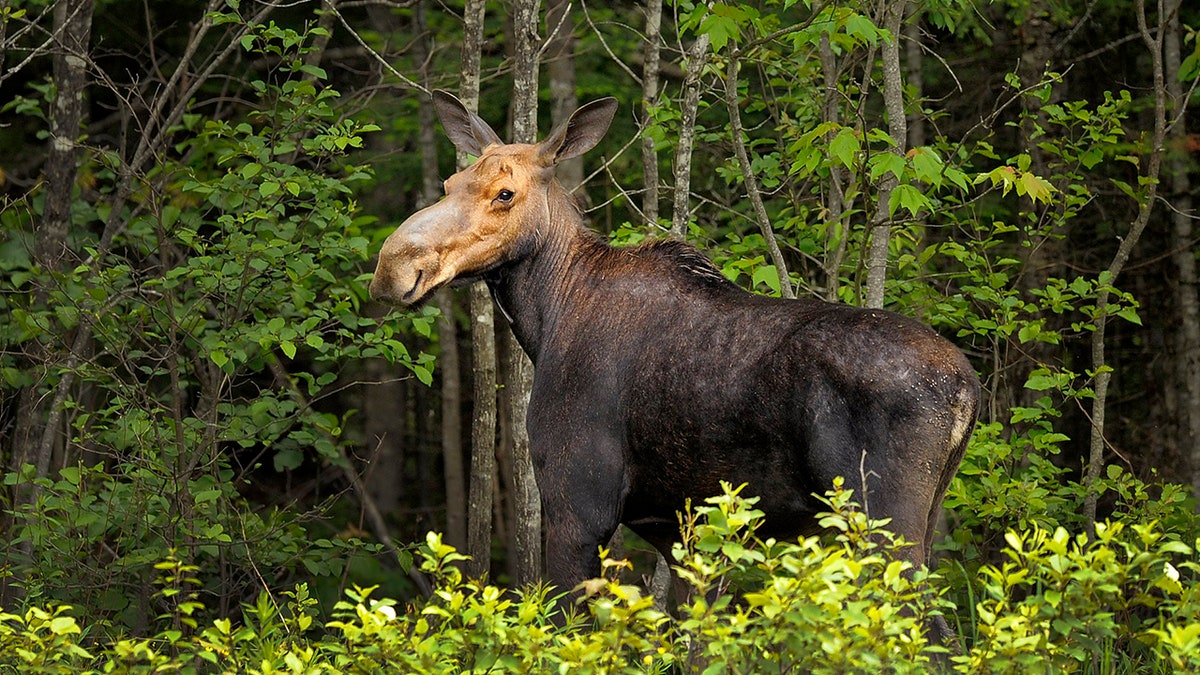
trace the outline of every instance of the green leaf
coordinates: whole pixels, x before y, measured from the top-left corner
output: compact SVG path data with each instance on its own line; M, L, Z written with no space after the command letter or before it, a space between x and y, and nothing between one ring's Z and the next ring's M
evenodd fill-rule
M1037 339L1041 332L1041 325L1038 323L1028 323L1021 328L1018 332L1018 339L1023 343L1031 342Z
M731 40L735 42L740 33L738 23L732 18L710 14L702 23L699 29L699 33L708 35L714 52L721 51Z
M432 385L432 374L430 370L424 366L417 364L412 364L411 369L421 383L427 386Z
M851 128L842 128L830 143L829 150L831 155L836 158L843 166L850 167L854 166L856 157L861 148L861 144L858 137Z
M1110 179L1113 184L1122 192L1131 198L1136 200L1137 197L1132 187L1127 182L1116 179Z
M944 164L941 159L932 149L925 147L918 147L910 151L912 166L917 179L936 186L941 183Z
M777 269L774 265L763 265L756 268L752 276L752 284L756 287L760 284L764 284L771 289L773 295L778 296L781 294L781 287L779 275Z
M298 468L303 463L303 454L299 449L293 448L289 448L278 451L275 455L273 462L276 471L281 472Z
M1130 307L1119 310L1116 315L1136 325L1142 325L1142 322L1135 308Z
M214 489L206 490L195 493L194 497L195 503L199 504L212 501L216 501L221 496L222 492L220 488Z
M877 181L886 173L890 173L897 179L901 178L906 167L905 159L899 154L892 152L880 152L872 155L869 161L870 173L870 177L872 181Z
M53 619L50 623L50 631L56 635L76 634L82 632L73 617L65 616L61 616Z
M71 467L64 467L59 473L63 480L72 485L79 485L81 478L81 469L77 466L73 466Z
M1017 182L1017 188L1018 194L1029 196L1032 200L1046 204L1050 204L1050 196L1054 191L1054 187L1047 181L1031 173L1026 172L1021 174Z
M889 215L894 217L897 210L902 207L915 217L924 211L930 210L932 205L929 199L915 186L908 184L901 184L894 187L889 197Z

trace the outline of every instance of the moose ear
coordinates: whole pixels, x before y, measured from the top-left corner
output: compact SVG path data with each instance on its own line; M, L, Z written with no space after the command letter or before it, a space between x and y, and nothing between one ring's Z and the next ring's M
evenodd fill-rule
M492 128L476 114L466 109L462 102L450 93L436 89L433 93L433 101L435 109L447 135L456 148L474 156L481 156L484 148L490 145L501 145L502 141Z
M609 128L619 103L615 98L608 97L584 104L572 114L568 120L557 128L539 144L539 154L544 165L549 166L565 160L580 156L595 146L603 137Z

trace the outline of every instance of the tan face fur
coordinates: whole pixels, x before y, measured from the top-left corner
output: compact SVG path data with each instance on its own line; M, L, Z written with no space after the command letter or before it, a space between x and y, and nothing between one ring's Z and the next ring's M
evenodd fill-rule
M515 258L549 218L547 195L556 163L579 156L596 145L607 129L617 108L615 99L602 99L583 105L539 144L504 144L486 123L451 94L435 90L432 101L448 137L460 151L480 157L476 163L445 181L445 198L409 217L383 244L370 288L371 298L388 304L411 305L426 300L433 291L457 278L479 276Z
M531 236L539 217L545 219L546 192L551 175L550 168L540 166L537 145L501 145L488 147L477 163L445 180L445 198L408 218L383 244L370 290L372 298L392 304L411 305L426 299L434 290L459 277L476 276L510 260L512 252L523 236Z

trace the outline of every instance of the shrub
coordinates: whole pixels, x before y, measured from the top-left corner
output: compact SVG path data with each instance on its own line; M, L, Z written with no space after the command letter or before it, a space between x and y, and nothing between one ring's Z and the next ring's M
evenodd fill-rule
M1095 539L1037 526L1005 534L1004 563L983 565L971 582L977 598L970 611L978 620L963 633L964 651L954 655L926 640L925 627L935 614L953 609L943 597L944 578L909 568L894 555L905 544L855 508L849 492L838 486L826 496L829 512L821 518L830 535L785 542L758 539L754 530L763 517L752 499L727 486L724 493L687 512L682 521L683 542L674 548L675 569L691 594L672 615L657 609L651 595L619 579L627 563L602 555L604 576L580 585L578 602L540 586L511 592L464 576L458 564L465 558L431 532L413 558L434 583L433 595L405 606L361 588L351 589L323 623L306 584L276 597L264 591L239 617L201 622L195 568L170 558L158 564L157 598L173 609L157 618L157 632L152 638L81 642L89 627L79 625L68 607L32 608L21 616L0 613L0 665L24 672L152 673L487 673L867 673L1194 672L1200 661L1200 601L1194 584L1200 572L1194 549L1154 521L1099 523Z

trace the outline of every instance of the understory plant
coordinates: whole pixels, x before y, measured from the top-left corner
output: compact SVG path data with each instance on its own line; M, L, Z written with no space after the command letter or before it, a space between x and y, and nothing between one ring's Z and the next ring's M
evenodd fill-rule
M323 616L305 583L281 594L265 591L234 616L200 622L195 567L168 558L157 565L156 595L174 609L156 619L157 632L148 638L89 640L90 627L67 606L55 605L0 616L0 668L47 673L372 673L908 673L1193 672L1200 664L1200 600L1194 586L1200 571L1193 546L1154 520L1141 523L1112 521L1098 525L1095 539L1037 525L1005 534L1004 562L983 565L971 580L973 625L963 626L960 645L931 645L925 632L932 616L955 611L944 593L946 578L911 568L896 555L905 544L856 507L849 492L838 486L826 496L825 535L784 542L756 537L762 515L752 498L727 485L723 493L689 510L682 518L682 541L673 549L674 569L689 593L672 612L663 611L640 586L621 578L628 564L603 554L603 575L566 594L540 586L511 591L464 575L459 564L465 558L433 532L412 551L414 564L432 581L432 595L407 602L380 596L377 588L351 588L328 616Z

